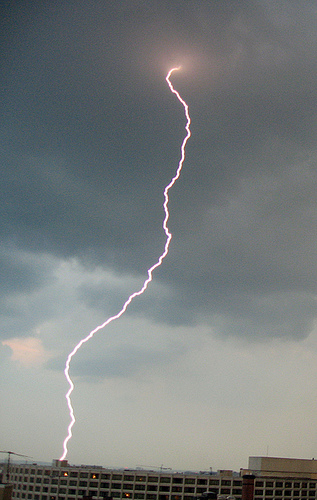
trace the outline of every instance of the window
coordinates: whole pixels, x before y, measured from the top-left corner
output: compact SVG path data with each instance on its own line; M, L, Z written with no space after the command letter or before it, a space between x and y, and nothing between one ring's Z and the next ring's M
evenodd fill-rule
M156 476L148 476L148 482L158 482L158 477Z
M266 487L273 488L273 481L266 481Z
M207 483L207 479L203 479L199 478L197 481L197 484L202 485L206 485ZM221 483L225 484L228 482L224 481ZM229 483L230 485L230 482Z
M100 487L103 488L109 488L109 482L101 482Z
M202 487L198 487L197 489L197 493L200 494L201 494L207 491L207 488Z
M169 486L160 486L160 491L163 492L169 492L170 490Z
M173 483L182 484L183 482L183 478L181 477L173 477L172 481Z
M164 476L160 478L160 483L169 483L171 482L171 478L169 477L164 477Z
M195 492L195 488L193 487L185 487L184 490L185 493L193 493Z
M172 492L182 492L182 486L172 486Z
M140 481L145 482L146 481L146 477L144 476L138 476L137 474L136 479L136 481Z
M130 475L124 475L124 480L127 481L132 481L134 480L134 476Z
M110 479L110 474L101 474L101 479Z
M75 480L70 480L69 483L70 486L76 486L77 485L77 481Z
M209 485L218 485L219 484L219 480L210 480L209 483Z
M78 477L78 472L72 471L70 473L70 477Z
M147 489L149 491L157 491L157 485L153 484L148 484Z
M80 478L88 478L88 473L86 472L81 472L80 474Z
M281 482L277 481L276 484L277 489L278 488L282 488L283 486L283 482Z
M90 477L93 479L98 479L99 478L99 474L93 473L92 472Z
M221 483L222 486L231 486L231 481L229 480L222 480ZM201 484L206 484L204 483L198 483Z
M143 484L135 484L135 490L145 490L145 485Z
M185 484L195 484L195 479L193 478L185 478Z
M123 489L133 490L133 484L125 483L123 485Z
M113 474L112 477L113 480L122 480L122 475L120 474Z
M79 481L79 486L87 486L87 481Z

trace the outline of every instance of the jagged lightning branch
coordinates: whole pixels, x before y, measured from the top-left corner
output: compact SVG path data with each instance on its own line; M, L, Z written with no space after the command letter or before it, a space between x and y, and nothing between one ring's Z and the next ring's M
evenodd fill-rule
M72 436L72 428L75 422L74 412L71 401L71 395L74 388L73 382L69 374L70 364L73 357L81 347L85 343L94 336L94 334L106 326L113 321L121 317L129 305L136 296L142 295L147 288L149 283L152 281L153 271L161 265L168 252L172 235L169 230L167 224L169 217L169 213L168 206L169 198L168 194L170 189L179 177L182 169L185 158L185 149L187 141L191 135L190 126L191 120L189 114L189 109L187 104L181 97L179 93L174 88L170 80L170 77L174 71L178 71L181 67L175 67L170 70L166 76L166 80L171 92L175 94L178 99L184 107L185 114L187 121L185 128L187 132L181 146L181 156L176 173L168 185L164 188L164 205L165 217L162 225L166 235L166 242L163 252L156 263L151 267L147 271L148 276L140 290L131 294L124 304L119 313L109 318L102 324L98 326L79 342L67 357L64 373L69 385L69 389L65 396L69 410L70 419L70 423L68 427L68 433L63 443L63 453L59 460L64 460L68 452L67 445Z

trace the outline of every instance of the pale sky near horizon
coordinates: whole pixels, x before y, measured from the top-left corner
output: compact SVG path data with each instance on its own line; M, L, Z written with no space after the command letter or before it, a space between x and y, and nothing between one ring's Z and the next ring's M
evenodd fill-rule
M141 464L187 470L246 468L250 454L310 458L316 456L317 439L311 431L317 424L317 336L316 319L317 267L317 1L248 0L244 1L162 0L21 2L1 2L1 137L0 342L0 447L47 462L61 455L69 418L64 395L68 387L63 372L67 355L81 338L120 310L129 294L139 289L164 247L162 192L176 171L186 123L182 106L168 88L165 77L171 67L181 65L183 69L172 76L173 83L189 106L192 132L181 177L170 192L170 229L173 235L169 253L143 297L136 298L123 317L100 332L76 354L69 369L75 383L73 402L76 420L67 458L70 463L131 467Z

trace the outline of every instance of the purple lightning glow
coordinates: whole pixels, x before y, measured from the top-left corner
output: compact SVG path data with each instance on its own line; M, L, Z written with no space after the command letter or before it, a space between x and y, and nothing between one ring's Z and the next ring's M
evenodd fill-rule
M98 326L79 342L67 357L64 373L69 385L69 389L65 396L69 410L70 419L70 423L68 427L68 433L63 443L63 453L59 460L64 460L68 452L67 445L72 436L72 428L75 422L75 418L70 396L75 387L69 374L70 364L73 357L84 343L93 337L95 333L102 329L113 321L121 317L126 310L128 306L136 296L142 295L153 278L153 271L161 265L168 252L172 235L169 230L167 224L169 217L169 213L168 206L169 198L168 194L170 189L179 177L182 169L185 158L185 149L187 141L191 135L190 126L191 120L189 114L189 109L186 103L175 89L170 81L170 77L174 71L178 71L181 67L175 67L170 70L166 76L166 80L172 93L174 93L184 107L185 114L187 121L185 128L187 132L181 146L181 156L176 173L168 185L164 188L164 205L165 217L162 226L166 235L166 240L164 250L156 263L151 267L147 271L148 276L140 290L131 294L124 304L119 313L109 318L102 324Z

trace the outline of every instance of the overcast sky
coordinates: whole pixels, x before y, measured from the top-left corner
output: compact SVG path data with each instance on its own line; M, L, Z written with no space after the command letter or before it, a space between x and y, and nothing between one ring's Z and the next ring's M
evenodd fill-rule
M67 456L69 462L131 467L145 465L197 470L246 467L249 455L316 457L317 438L311 431L317 425L317 170L317 1L193 0L40 1L1 1L1 170L0 309L1 416L0 448L31 456L36 461L60 458L69 420L64 394L68 388L63 372L67 355L82 337L119 310L131 292L138 290L164 247L162 193L177 169L186 122L183 108L166 84L165 77L171 67L182 64L182 70L172 75L172 82L190 107L192 133L181 177L170 192L170 229L173 234L170 251L144 296L135 299L123 317L98 333L73 359L70 371L75 383L73 403L77 420Z

